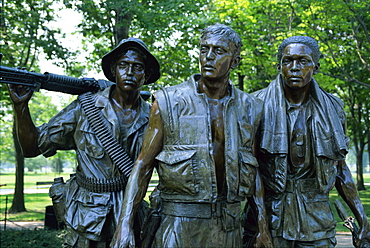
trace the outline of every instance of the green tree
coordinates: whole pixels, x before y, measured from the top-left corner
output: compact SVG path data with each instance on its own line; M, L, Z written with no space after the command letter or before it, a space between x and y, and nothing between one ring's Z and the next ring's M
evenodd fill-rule
M344 101L347 112L348 132L356 152L357 186L358 190L365 190L363 175L363 157L365 150L365 145L369 143L369 138L370 106L369 102L370 88L369 80L370 76L370 48L368 45L370 42L370 35L369 31L370 23L370 4L364 1L343 0L345 1L324 1L309 5L307 14L310 18L301 15L302 24L310 29L308 31L320 41L325 55L325 68L321 69L321 73L332 77L331 84L325 86L338 95Z
M344 101L348 115L349 133L356 149L357 165L357 183L358 189L364 189L362 172L363 168L362 158L364 147L369 141L369 88L370 69L369 67L370 49L368 45L370 41L369 29L370 21L369 15L370 7L368 1L355 1L351 0L339 1L326 0L318 1L296 0L298 1L282 0L273 1L261 0L252 1L248 0L223 0L214 2L214 8L222 22L226 22L240 34L244 42L241 66L237 72L239 89L249 92L265 87L275 76L276 72L275 66L277 62L275 58L277 47L283 39L293 35L308 35L318 40L324 57L320 60L321 66L320 73L315 77L324 89L339 96Z
M152 1L142 0L122 1L112 0L104 1L89 0L87 1L65 1L66 6L75 9L84 15L83 22L79 25L79 32L83 33L84 39L85 49L92 45L93 49L86 59L88 69L101 70L100 63L102 56L118 44L119 40L129 37L139 37L148 45L150 49L157 57L161 64L162 77L156 85L147 87L150 90L154 90L165 84L175 84L182 81L191 74L197 71L198 64L194 50L197 45L200 30L208 23L214 22L208 17L211 13L208 10L207 0L191 0L187 1L177 0L170 0L166 1L156 0Z
M58 41L58 36L61 35L60 30L52 30L46 25L55 19L56 14L53 8L54 1L50 0L17 0L2 2L1 25L1 34L3 38L1 45L1 49L3 56L1 63L3 65L24 67L28 69L37 71L38 67L38 57L41 51L46 55L48 59L60 59L66 62L68 57L71 56L68 52ZM24 166L24 158L13 128L14 145L16 165L16 183L14 196L10 212L19 212L26 211L24 204L23 186ZM7 97L8 93L5 86L0 89L0 98L1 110L9 110L10 109L4 106L9 104ZM5 113L1 111L3 116Z
M241 56L242 58L240 66L236 69L237 77L233 81L238 83L239 88L247 92L252 92L265 87L272 81L277 73L276 65L277 63L275 56L279 42L286 36L290 35L292 30L296 25L289 9L289 1L277 1L259 0L255 1L245 0L240 0L234 1L228 0L214 1L214 10L219 16L221 22L227 24L236 30L242 38L243 44Z
M0 165L2 170L10 164L14 165L15 163L13 140L12 133L8 130L12 130L13 124L13 120L11 115L7 114L1 118L0 125Z

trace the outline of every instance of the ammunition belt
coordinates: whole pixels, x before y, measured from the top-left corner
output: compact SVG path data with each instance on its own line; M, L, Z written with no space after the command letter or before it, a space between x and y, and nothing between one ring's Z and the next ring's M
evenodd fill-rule
M94 105L95 97L91 92L87 92L87 93L80 95L79 98L82 107L88 119L89 123L109 156L123 174L128 178L134 165L134 163L122 147L113 136L111 129L107 121L103 116L100 109Z
M76 173L77 184L81 187L92 192L100 193L105 192L113 192L123 190L125 189L127 182L127 177L124 175L111 179L99 178L93 178L87 177L80 172Z

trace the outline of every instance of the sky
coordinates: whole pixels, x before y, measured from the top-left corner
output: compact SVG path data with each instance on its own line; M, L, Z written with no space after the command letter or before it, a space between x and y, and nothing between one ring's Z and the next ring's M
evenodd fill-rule
M80 40L82 39L82 34L73 34L77 29L77 25L81 22L82 18L83 18L81 14L73 10L65 8L57 12L60 17L54 22L49 25L50 28L60 28L62 32L66 34L66 37L62 41L62 45L67 48L72 50L72 51L82 47ZM40 72L48 72L56 74L65 75L64 69L55 65L53 65L53 61L46 60L44 56L39 56ZM89 71L86 76L95 78L96 79L105 79L105 75L101 72ZM83 61L85 56L87 56L87 53L82 53L76 58L80 61Z
M62 41L62 45L68 48L68 49L75 50L82 47L80 40L82 39L82 34L72 34L77 30L77 26L83 18L81 14L73 10L65 8L57 12L60 18L57 18L55 22L49 24L49 28L55 29L56 28L60 28L62 32L66 34L66 37ZM41 54L39 57L39 64L41 73L49 72L55 74L68 76L63 68L58 66L54 65L52 60L46 60L45 56ZM61 102L69 102L70 95L65 94L57 92L42 90L47 95L52 96L53 103L58 106L59 110L61 109ZM106 79L103 72L89 71L85 76L97 79ZM78 61L83 61L85 56L87 56L87 53L83 53L78 56Z

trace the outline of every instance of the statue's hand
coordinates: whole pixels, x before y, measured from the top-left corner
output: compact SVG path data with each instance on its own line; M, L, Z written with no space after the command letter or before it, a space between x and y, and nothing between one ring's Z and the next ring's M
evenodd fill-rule
M364 230L361 228L359 232L358 239L356 243L354 241L354 246L358 248L370 248L370 231Z
M271 236L268 232L259 232L255 240L254 247L260 248L261 247L269 248L273 248L273 244Z
M33 92L33 91L28 88L28 87L21 85L8 84L8 88L11 99L15 105L24 103L28 103L28 102L32 96Z
M132 229L127 225L124 225L121 221L121 224L117 229L112 239L110 246L112 248L134 248L135 246L135 237Z

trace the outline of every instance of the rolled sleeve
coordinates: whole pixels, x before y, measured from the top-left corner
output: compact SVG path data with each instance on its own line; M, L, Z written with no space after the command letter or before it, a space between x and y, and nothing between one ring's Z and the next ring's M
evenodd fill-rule
M74 101L64 109L52 118L49 122L42 125L37 128L39 133L38 140L38 146L41 152L45 157L49 157L55 155L57 150L68 150L75 149L76 147L74 139L74 132L76 128L76 122L77 124L76 116L79 116L81 111L78 102Z

